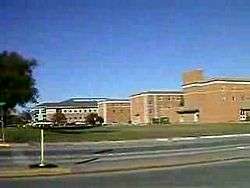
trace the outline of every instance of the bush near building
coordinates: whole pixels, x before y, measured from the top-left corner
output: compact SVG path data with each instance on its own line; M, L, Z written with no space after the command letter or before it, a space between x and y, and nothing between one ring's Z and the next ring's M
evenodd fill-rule
M98 114L94 113L90 113L90 114L86 116L85 121L86 124L95 125L102 125L104 121L102 117L98 116Z
M54 124L55 125L61 125L67 123L67 120L64 114L60 112L55 113L52 117L52 121Z
M170 122L169 123L169 118L167 117L162 117L158 118L152 118L152 124L169 124Z

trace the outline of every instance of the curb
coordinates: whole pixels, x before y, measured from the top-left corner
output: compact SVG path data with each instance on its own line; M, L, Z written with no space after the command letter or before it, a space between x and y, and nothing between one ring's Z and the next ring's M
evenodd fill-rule
M0 148L3 147L3 148L10 147L11 147L11 145L7 143L0 143Z
M46 169L25 169L5 170L3 169L4 174L1 174L0 172L0 179L5 178L21 178L28 177L45 176L55 176L66 175L70 175L71 173L71 169L69 168L62 168L58 167L60 168Z

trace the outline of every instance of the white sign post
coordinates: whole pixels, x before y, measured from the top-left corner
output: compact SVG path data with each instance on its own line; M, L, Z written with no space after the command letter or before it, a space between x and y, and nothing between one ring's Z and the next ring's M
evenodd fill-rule
M40 160L38 164L30 165L31 168L53 168L57 167L57 165L49 163L50 164L46 163L45 158L45 152L44 135L44 128L45 130L47 125L48 127L49 123L47 122L37 122L33 124L35 125L34 126L40 129Z
M41 150L40 155L40 162L39 166L42 167L46 166L45 165L44 160L44 130L42 127L41 129L40 133L41 132L40 147L40 152Z

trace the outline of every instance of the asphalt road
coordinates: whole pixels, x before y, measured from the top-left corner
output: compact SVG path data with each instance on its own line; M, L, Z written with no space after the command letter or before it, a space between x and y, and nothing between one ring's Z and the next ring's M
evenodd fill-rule
M139 171L133 172L87 175L56 177L31 178L17 179L0 179L0 187L7 188L17 188L21 187L30 188L36 187L37 188L51 187L55 188L59 187L72 188L78 188L82 187L91 188L139 188L139 187L146 188L150 187L155 188L178 188L183 187L187 188L189 187L196 188L194 187L210 188L208 187L229 188L243 187L250 188L250 180L249 176L250 172L250 162L238 162L236 163L228 163L212 165L184 168L180 168L169 170Z
M96 162L105 162L122 161L146 159L161 159L168 158L183 157L192 155L196 156L200 154L213 154L218 155L222 154L226 156L239 157L250 157L250 137L239 137L235 138L204 139L180 141L169 141L159 140L131 142L121 142L93 144L70 144L66 145L62 144L47 144L45 155L47 161L61 165L71 165L76 164L96 158ZM0 167L25 166L39 162L39 145L26 145L24 146L18 145L9 149L0 149Z

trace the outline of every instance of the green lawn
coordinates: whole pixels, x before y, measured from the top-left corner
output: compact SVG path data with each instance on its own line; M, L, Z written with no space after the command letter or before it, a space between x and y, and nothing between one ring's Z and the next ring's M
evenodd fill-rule
M182 137L191 136L214 135L231 134L250 133L250 124L206 124L202 125L158 125L136 126L128 126L122 125L102 127L98 127L89 129L67 130L45 130L45 136L46 142L64 142L93 141L116 140L144 139L147 138L163 138ZM40 130L31 128L6 128L6 138L7 142L38 142L40 137Z

